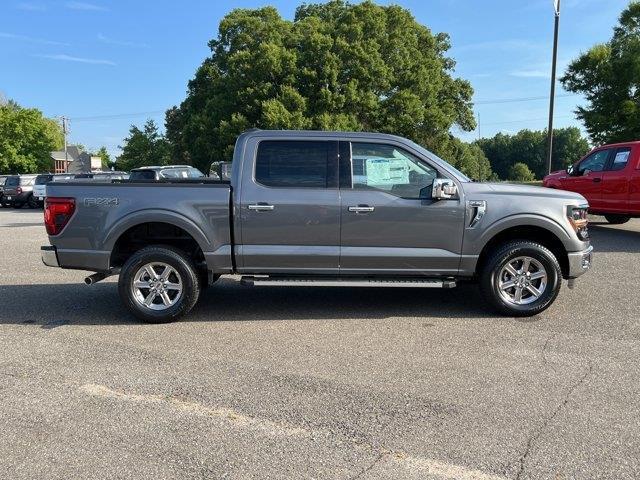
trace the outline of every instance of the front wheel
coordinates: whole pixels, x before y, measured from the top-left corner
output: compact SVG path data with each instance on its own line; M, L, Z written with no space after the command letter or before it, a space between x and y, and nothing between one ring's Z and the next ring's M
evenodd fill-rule
M200 285L196 269L191 260L184 252L169 247L151 246L138 251L127 260L120 273L118 288L121 299L127 308L139 319L148 323L168 323L176 320L190 311L197 301L200 293Z
M497 250L485 263L480 274L480 287L485 298L498 312L505 315L522 317L535 315L547 309L555 300L560 290L562 275L558 261L552 252L542 245L528 241L513 241L500 246Z
M613 214L607 214L609 215L605 215L605 219L606 219L608 223L615 225L623 224L629 221L630 217L625 215Z

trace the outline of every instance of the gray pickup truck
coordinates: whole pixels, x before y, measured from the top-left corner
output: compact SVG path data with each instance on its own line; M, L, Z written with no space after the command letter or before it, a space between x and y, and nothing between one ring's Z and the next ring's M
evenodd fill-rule
M51 245L41 248L45 265L97 272L85 279L88 284L118 273L120 298L135 316L147 322L169 322L192 310L202 290L222 275L239 274L244 285L453 288L460 280L476 280L489 304L506 316L534 316L551 305L559 293L563 277L571 282L590 268L592 255L587 228L587 201L576 193L510 184L475 183L440 158L411 141L391 135L368 133L272 131L253 130L240 135L235 146L230 182L205 179L110 183L50 183L44 217Z

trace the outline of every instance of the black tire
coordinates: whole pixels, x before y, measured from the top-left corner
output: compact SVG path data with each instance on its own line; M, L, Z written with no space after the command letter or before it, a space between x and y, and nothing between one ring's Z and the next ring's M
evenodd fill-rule
M629 221L631 217L627 216L618 214L606 214L608 215L604 215L606 220L610 224L616 225L623 224Z
M561 268L554 254L544 246L534 242L521 240L509 242L498 247L494 253L485 262L480 273L480 289L487 302L499 313L507 316L522 317L533 316L547 309L555 300L560 290L562 277ZM537 261L543 266L547 276L546 281L546 287L540 297L527 304L517 304L507 301L502 295L499 287L500 275L503 269L509 262L519 257L529 257ZM525 295L531 297L531 293L525 290Z
M139 319L147 323L167 323L175 321L190 311L196 303L199 297L201 289L197 271L192 261L185 253L180 250L165 246L149 246L138 251L127 260L120 273L118 287L120 297L125 306ZM132 288L135 276L143 266L154 262L164 263L174 268L179 275L182 285L182 291L176 303L162 310L153 310L140 304L134 296Z
M22 209L24 205L24 203L19 203L15 202L14 204L13 202L13 208L18 209Z
M28 197L27 204L30 209L34 209L38 207L38 203L34 196L32 195L31 195Z

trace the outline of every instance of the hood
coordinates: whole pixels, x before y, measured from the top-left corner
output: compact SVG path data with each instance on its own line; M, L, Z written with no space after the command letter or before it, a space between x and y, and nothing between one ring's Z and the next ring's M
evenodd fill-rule
M552 177L557 177L568 174L567 173L566 170L556 170L558 171L554 171L544 177L546 179Z
M576 201L583 203L587 203L586 199L581 195L577 193L563 190L553 189L543 187L518 184L502 183L469 183L464 184L465 192L481 194L482 193L487 194L547 198L551 198Z

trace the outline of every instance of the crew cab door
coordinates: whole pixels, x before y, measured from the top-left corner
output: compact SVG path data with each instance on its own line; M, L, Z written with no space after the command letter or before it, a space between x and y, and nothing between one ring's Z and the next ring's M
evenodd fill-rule
M256 153L246 155L242 170L239 210L234 213L240 216L240 225L236 253L238 271L246 273L337 273L339 258L339 233L340 223L337 153L337 142L328 140L283 140L257 137L246 146L247 151Z
M401 146L389 143L355 142L340 142L341 241L340 274L413 275L454 275L458 273L464 227L465 208L462 199L436 200L431 199L431 187L434 179L442 174L426 161Z
M632 175L632 171L634 167L631 163L631 159L632 147L618 147L610 157L607 167L603 173L602 188L602 209L607 212L614 212L625 213L629 212L630 206L630 182Z
M563 189L576 192L582 194L588 201L591 209L597 210L598 208L602 208L602 186L603 172L607 164L609 157L612 152L611 148L605 148L594 152L587 156L574 166L571 175L562 181L562 185Z

